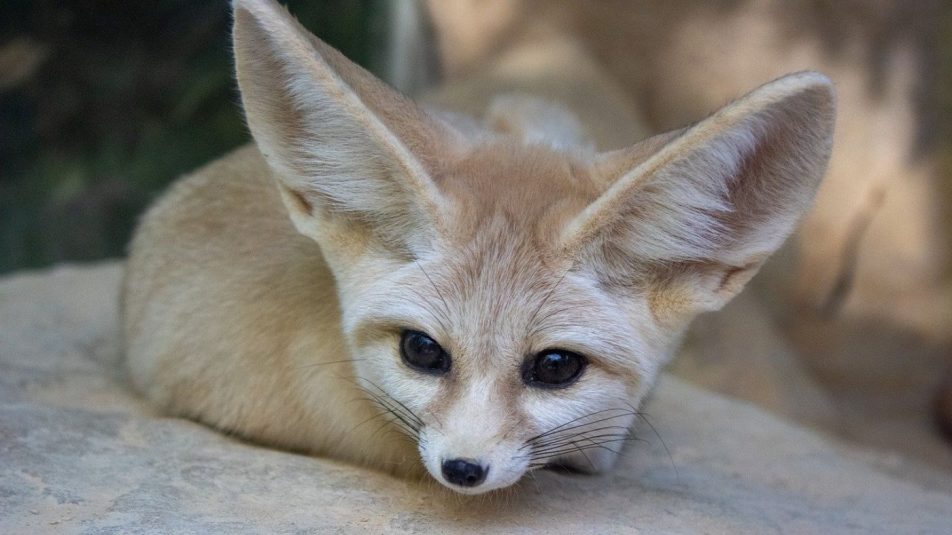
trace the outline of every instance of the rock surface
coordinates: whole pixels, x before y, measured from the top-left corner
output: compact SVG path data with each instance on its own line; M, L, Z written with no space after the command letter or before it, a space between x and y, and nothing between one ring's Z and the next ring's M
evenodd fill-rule
M643 425L638 434L646 441L634 443L614 472L596 478L539 472L500 496L469 499L442 491L434 482L403 481L353 466L248 445L191 422L158 416L124 388L118 359L116 298L121 267L117 264L16 275L0 282L0 533L265 533L269 532L366 533L482 532L487 533L776 533L948 533L952 523L952 481L940 474L926 484L921 478L904 477L906 460L874 453L855 451L748 405L696 388L671 377L665 377L645 409L658 433Z

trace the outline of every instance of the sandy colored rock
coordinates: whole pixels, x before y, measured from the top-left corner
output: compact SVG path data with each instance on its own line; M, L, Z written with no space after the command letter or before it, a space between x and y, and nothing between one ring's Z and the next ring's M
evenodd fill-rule
M899 475L915 472L915 466L902 458L847 448L744 403L718 396L670 377L664 378L645 410L658 435L644 424L638 430L644 441L632 444L617 469L600 478L539 472L511 490L490 498L469 499L443 491L435 482L402 481L349 465L248 445L187 421L156 416L124 388L118 358L116 301L120 264L17 275L0 282L0 533L123 533L136 532L217 533L310 532L377 533L478 532L493 533L774 533L947 533L952 523L952 481L940 473L928 482Z

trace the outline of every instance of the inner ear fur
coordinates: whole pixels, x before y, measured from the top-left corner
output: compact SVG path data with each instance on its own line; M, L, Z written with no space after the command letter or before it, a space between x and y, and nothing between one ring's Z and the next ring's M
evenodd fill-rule
M578 257L608 285L628 285L646 280L679 290L679 301L698 311L719 308L739 292L767 258L783 243L812 203L831 152L836 99L831 81L819 73L805 72L784 77L759 88L690 128L651 139L630 149L600 155L595 168L611 184L601 196L565 227L562 237L565 253Z
M290 216L300 232L319 239L322 226L320 219L335 218L353 221L395 240L436 231L443 225L441 207L445 204L431 177L439 153L446 153L450 132L407 98L392 89L302 28L281 6L271 0L235 0L234 5L234 44L238 81L249 127L260 151L276 175Z

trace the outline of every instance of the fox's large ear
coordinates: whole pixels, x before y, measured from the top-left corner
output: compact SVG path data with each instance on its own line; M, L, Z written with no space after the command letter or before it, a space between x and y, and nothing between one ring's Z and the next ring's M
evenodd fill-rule
M692 312L717 309L738 293L771 253L779 247L811 205L831 153L835 109L832 83L822 74L807 72L787 76L762 86L693 127L646 141L631 149L601 155L595 167L611 186L566 227L562 236L564 250L595 271L603 284L627 286L647 282L668 290L666 304Z
M284 201L299 232L321 240L327 232L339 233L341 229L367 231L383 236L388 245L413 248L442 227L443 200L431 177L436 156L451 134L413 103L309 33L279 5L271 0L235 0L233 36L239 86L248 124L260 150L279 180Z

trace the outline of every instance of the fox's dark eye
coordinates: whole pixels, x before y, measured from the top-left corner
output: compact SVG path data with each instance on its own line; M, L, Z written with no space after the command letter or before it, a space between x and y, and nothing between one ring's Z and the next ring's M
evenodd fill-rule
M401 335L400 349L402 360L411 368L427 374L442 375L449 371L451 363L450 357L438 343L422 332L406 330Z
M555 388L568 386L576 381L581 375L587 364L587 359L581 355L570 351L558 349L550 349L541 352L526 360L522 368L523 380L527 385L545 388Z

